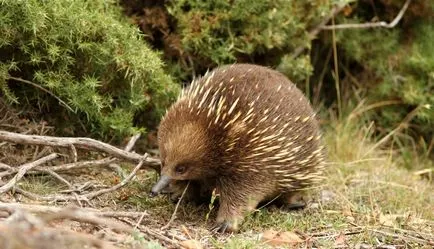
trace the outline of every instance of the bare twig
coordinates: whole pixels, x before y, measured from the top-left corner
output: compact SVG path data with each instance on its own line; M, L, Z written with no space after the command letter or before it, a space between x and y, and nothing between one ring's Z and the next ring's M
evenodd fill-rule
M29 198L34 200L55 201L82 200L87 201L101 195L111 192L115 191L124 186L135 176L138 170L142 167L143 163L146 158L138 164L133 170L128 177L116 185L112 186L113 187L103 189L85 194L76 196L72 195L60 195L58 194L54 195L42 196L28 192L19 188L15 188L15 191ZM144 155L147 156L147 154Z
M408 235L402 235L397 233L393 233L385 231L380 230L378 229L374 229L368 228L368 230L375 233L384 235L389 237L401 239L406 240L408 240L422 244L434 245L434 244L427 240L418 238Z
M33 82L19 78L13 77L7 77L10 79L27 84L32 85L32 86L37 88L41 90L50 95L56 99L63 105L72 112L75 113L76 113L68 104L54 94L48 90Z
M316 27L309 31L308 37L309 36L311 40L313 40L327 23L342 10L345 6L346 5L341 5L343 6L335 6L332 10L330 14L319 23ZM295 58L299 56L306 48L305 46L302 46L295 48L291 55L291 58Z
M69 188L73 188L72 184L70 183L64 178L55 172L51 170L47 169L46 170L42 170L42 171L47 173L51 175L68 186Z
M425 106L421 105L420 105L415 108L409 113L406 116L401 122L395 129L391 131L379 141L370 148L363 156L363 158L376 149L381 145L385 143L391 137L398 132L405 128L410 121L414 118L419 110Z
M107 166L113 170L122 178L126 178L127 176L124 170L116 163L111 163ZM140 132L132 137L131 138L128 143L124 149L125 151L130 152L141 135Z
M161 230L164 230L170 226L170 225L174 220L176 216L177 211L180 204L189 186L190 182L191 181L189 181L183 191L183 192L176 205L175 208L174 212L173 212L171 217L168 223L162 227L161 226Z
M114 220L103 218L97 216L93 213L85 212L78 208L65 208L57 212L52 213L45 217L44 221L49 222L60 219L68 219L81 222L85 222L94 224L107 226L111 228L121 232L132 233L134 229L122 223L116 222Z
M118 159L112 158L105 158L98 160L84 161L55 166L50 167L50 170L57 172L67 171L70 170L75 169L86 168L90 166L101 166L106 165L113 162L117 160Z
M178 247L180 247L182 246L179 242L168 237L158 232L154 231L149 228L142 225L137 226L137 228L142 232L152 237L170 244L175 245ZM135 225L132 221L125 219L123 219L121 220L133 226L134 225Z
M65 201L76 200L76 197L71 195L59 195L59 194L43 196L26 191L18 187L14 187L14 192L18 193L30 199L40 201L54 201L52 202L61 201Z
M130 152L139 138L140 138L141 134L139 133L135 135L131 137L131 138L128 143L124 149L124 150L129 152L129 150Z
M143 156L136 153L128 152L113 146L94 139L82 137L77 138L73 137L56 137L48 136L30 135L26 135L4 131L0 131L0 141L5 141L15 143L29 144L36 145L42 145L64 147L69 147L73 145L80 148L89 149L94 149L103 152L107 153L116 157L135 162L143 161L148 166L157 169L160 162L158 159L154 159L147 156Z
M73 155L73 161L76 162L78 161L78 156L77 151L74 145L71 144L70 147L71 150Z
M103 189L93 192L84 195L82 196L86 198L89 199L95 198L97 196L107 193L115 191L120 188L127 184L136 174L138 170L142 167L143 164L146 159L146 157L141 161L139 163L133 170L127 178L126 178L118 184L113 186L109 188ZM144 155L147 156L147 154Z
M146 214L146 212L143 212L143 213L140 217L138 221L134 227L135 230L141 223L143 219Z
M363 229L359 228L355 229L349 229L338 233L328 232L323 232L311 233L305 234L308 236L318 238L332 238L337 237L342 234L345 235L350 235L359 234L363 232Z
M32 169L33 170L27 172L27 174L34 174L48 169L54 172L60 172L77 169L86 168L92 166L101 166L109 164L117 160L116 158L103 158L105 159L78 162L60 165L56 166L46 167L36 167ZM15 168L11 167L8 171L0 172L0 177L11 175L17 172L18 172L19 168Z
M22 210L33 213L54 213L59 212L65 208L65 207L52 206L44 205L33 204L13 203L0 203L0 210L5 211L9 213L15 212L17 210ZM115 211L102 211L97 209L89 208L80 208L80 211L86 213L91 213L96 216L105 217L111 217L116 218L121 217L136 218L142 216L149 216L148 212L137 212Z
M409 4L410 4L411 0L407 0L397 15L393 20L392 22L388 23L383 21L379 22L364 23L352 24L342 24L334 25L322 26L321 29L326 30L347 29L352 29L371 28L375 28L379 27L386 28L394 28L399 22L402 18L408 8Z
M0 194L4 193L8 191L13 187L14 187L17 182L25 175L27 171L37 166L45 163L54 159L58 157L57 153L53 153L49 155L39 159L33 162L25 164L19 167L19 169L17 173L9 182L4 185L0 187Z
M14 168L6 164L0 162L0 169L13 170Z
M40 224L36 227L31 225L27 220L21 220L17 223L7 224L0 223L0 230L2 231L2 235L0 238L0 243L7 246L7 248L44 248L48 249L61 248L70 248L65 244L71 244L72 241L76 247L79 243L87 248L114 249L117 249L109 243L95 237L95 236L74 231L67 229L57 228L59 227L54 228ZM8 245L12 245L12 247L8 247Z

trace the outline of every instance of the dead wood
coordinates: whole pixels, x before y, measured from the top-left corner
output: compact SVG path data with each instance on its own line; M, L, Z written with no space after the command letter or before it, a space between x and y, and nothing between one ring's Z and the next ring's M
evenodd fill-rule
M4 141L12 143L49 146L56 147L62 147L71 148L71 146L83 149L90 150L95 150L106 153L112 156L122 159L130 161L137 162L143 161L144 165L152 168L157 169L160 163L158 159L151 158L146 155L142 155L117 148L117 147L104 143L100 141L89 138L83 137L57 137L49 136L31 135L27 135L16 133L4 131L0 131L0 141Z

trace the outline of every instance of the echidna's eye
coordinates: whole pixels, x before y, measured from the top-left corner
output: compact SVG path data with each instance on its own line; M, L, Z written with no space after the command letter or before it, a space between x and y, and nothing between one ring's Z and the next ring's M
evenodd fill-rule
M177 165L175 168L176 175L177 174L183 174L186 170L186 166L181 164L182 165Z

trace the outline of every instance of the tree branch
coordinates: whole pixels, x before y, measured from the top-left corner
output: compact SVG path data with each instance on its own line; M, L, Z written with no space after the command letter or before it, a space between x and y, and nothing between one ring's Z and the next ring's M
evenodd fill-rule
M57 153L53 153L49 155L39 159L33 162L22 165L18 171L18 172L9 182L4 185L0 187L0 194L2 194L8 191L15 186L16 183L25 175L27 171L37 166L45 163L54 159L58 157Z
M143 161L146 165L154 169L158 169L160 161L157 159L151 158L146 155L140 155L136 153L126 151L100 141L89 138L81 137L76 138L74 137L54 137L50 136L30 135L24 135L22 134L4 131L0 131L0 141L5 141L15 143L38 145L52 146L65 147L70 148L71 145L81 148L88 149L94 149L103 152L107 153L116 157L135 162L139 162Z
M396 16L392 22L388 23L383 21L379 22L366 23L354 24L342 24L332 25L322 26L321 28L322 30L345 29L351 29L372 28L380 27L385 28L394 28L399 22L402 18L408 8L409 4L410 4L411 0L407 0L404 4L397 16Z

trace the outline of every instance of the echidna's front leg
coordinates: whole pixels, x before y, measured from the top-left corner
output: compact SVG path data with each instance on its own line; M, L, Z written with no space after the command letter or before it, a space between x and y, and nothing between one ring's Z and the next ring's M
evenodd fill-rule
M251 189L247 189L242 187L242 183L233 185L227 184L220 187L221 190L220 195L220 204L216 221L216 224L213 230L215 230L222 233L227 232L234 232L238 231L240 226L244 219L245 215L249 212L254 210L262 199L262 195L258 192Z

